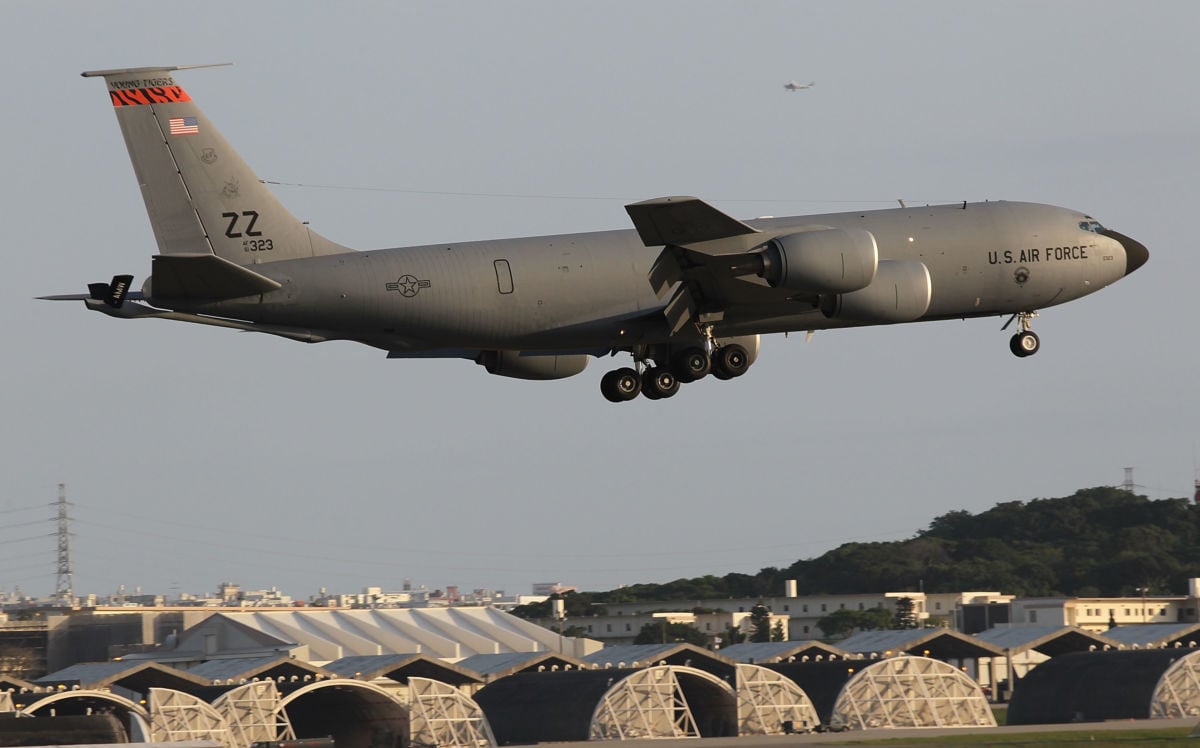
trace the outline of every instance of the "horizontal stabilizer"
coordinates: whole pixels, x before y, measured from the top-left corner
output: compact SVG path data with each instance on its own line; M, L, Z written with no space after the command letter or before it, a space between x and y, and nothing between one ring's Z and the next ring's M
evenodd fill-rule
M135 75L151 75L167 73L175 71L197 69L213 67L229 66L233 63L213 63L195 65L144 67L86 71L81 73L81 77L101 77Z
M38 300L65 301L103 301L110 285L102 283L89 284L89 293L78 293L47 295L34 297ZM124 299L134 301L145 301L142 292L132 291L126 293Z
M720 211L697 198L684 196L656 198L624 206L645 246L681 246L757 233L756 229Z
M181 254L157 255L152 258L151 298L201 299L218 299L235 298L265 293L278 289L283 285L248 268L212 254L202 253L198 254Z

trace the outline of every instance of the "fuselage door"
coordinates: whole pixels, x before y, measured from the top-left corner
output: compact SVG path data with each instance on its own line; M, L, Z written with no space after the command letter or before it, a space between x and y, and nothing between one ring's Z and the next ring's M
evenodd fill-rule
M499 293L503 295L513 293L514 285L509 262L505 259L494 260L495 270Z

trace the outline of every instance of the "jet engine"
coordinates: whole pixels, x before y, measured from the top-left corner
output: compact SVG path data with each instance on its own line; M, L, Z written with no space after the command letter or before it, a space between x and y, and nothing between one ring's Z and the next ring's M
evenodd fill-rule
M778 237L769 242L757 255L760 265L755 271L775 288L822 293L846 293L867 287L875 276L878 263L878 250L875 238L871 232L861 229L834 228L802 232Z
M932 288L930 275L923 262L908 260L880 260L873 282L867 287L848 293L827 296L822 298L820 308L827 318L874 323L896 323L913 321L921 317L928 309L931 299Z
M581 373L587 366L588 358L586 354L557 355L553 354L545 355L528 354L524 355L519 351L505 350L481 351L475 360L477 364L482 365L490 374L526 380L549 380L565 378Z

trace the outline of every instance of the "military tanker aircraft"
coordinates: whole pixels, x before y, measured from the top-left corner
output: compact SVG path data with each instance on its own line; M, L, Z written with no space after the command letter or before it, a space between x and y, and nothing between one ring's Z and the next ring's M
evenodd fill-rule
M89 71L82 76L102 78L129 152L157 244L148 279L135 291L131 274L88 285L89 292L41 298L82 300L88 308L121 319L159 318L258 332L310 343L347 339L385 350L389 358L461 358L475 361L492 374L539 381L580 374L591 358L622 354L630 360L601 377L601 393L612 402L673 397L683 385L710 375L725 380L743 375L757 359L761 334L1004 315L1018 324L1009 346L1018 357L1032 356L1041 345L1030 325L1038 310L1090 295L1136 270L1149 259L1145 246L1078 211L1042 204L996 201L738 221L695 197L658 197L625 206L634 229L356 251L321 236L290 214L228 143L173 76L182 66Z

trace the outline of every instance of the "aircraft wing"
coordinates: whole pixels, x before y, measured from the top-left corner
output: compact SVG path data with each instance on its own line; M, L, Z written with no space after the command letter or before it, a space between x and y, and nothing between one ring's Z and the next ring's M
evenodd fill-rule
M753 263L747 263L747 252L775 237L727 215L695 197L663 197L625 206L645 246L663 248L649 274L649 282L660 299L668 299L665 312L672 334L676 334L689 323L702 324L721 321L727 317L755 314L771 316L810 310L818 299L812 295L797 295L794 291L773 288L757 275Z

